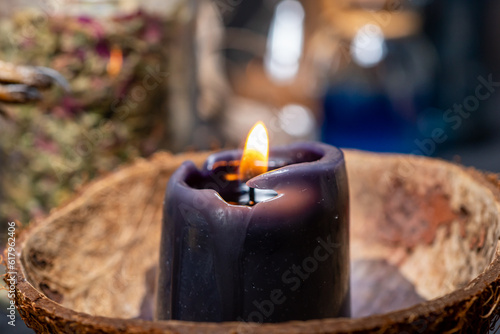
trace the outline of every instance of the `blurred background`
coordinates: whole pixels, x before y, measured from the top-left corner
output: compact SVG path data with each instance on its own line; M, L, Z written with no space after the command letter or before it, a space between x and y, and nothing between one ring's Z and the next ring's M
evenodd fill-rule
M500 173L500 42L500 2L491 0L200 0L0 0L0 63L28 66L35 74L39 66L55 69L68 81L70 92L66 92L57 84L18 103L8 102L13 85L22 82L0 76L0 156L0 234L4 242L7 221L16 220L25 223L43 216L69 198L84 183L138 157L146 157L159 150L181 151L241 147L247 132L256 121L261 120L269 127L272 146L300 140L319 140L336 146L379 152L396 152L438 157Z

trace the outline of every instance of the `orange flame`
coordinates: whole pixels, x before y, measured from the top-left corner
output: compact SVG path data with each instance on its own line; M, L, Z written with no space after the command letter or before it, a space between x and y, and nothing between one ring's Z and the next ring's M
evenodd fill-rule
M109 61L107 65L107 71L108 75L112 77L116 77L120 72L123 64L123 55L122 51L119 47L113 46L110 52L110 56Z
M246 141L239 169L239 180L245 181L263 173L267 172L268 166L269 142L267 130L263 122L257 122L250 131Z

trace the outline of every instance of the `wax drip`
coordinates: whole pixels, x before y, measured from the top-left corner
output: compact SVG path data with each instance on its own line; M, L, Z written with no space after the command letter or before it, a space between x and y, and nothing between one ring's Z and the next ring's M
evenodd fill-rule
M211 225L212 244L214 257L214 262L216 277L216 283L221 302L222 314L222 321L233 321L242 315L243 307L243 283L240 279L243 277L241 256L247 232L248 225L251 219L252 212L245 212L249 208L244 208L235 212L233 207L233 210L221 210L219 219L220 225L216 226ZM231 217L227 217L227 213L232 213ZM228 253L227 249L236 251Z

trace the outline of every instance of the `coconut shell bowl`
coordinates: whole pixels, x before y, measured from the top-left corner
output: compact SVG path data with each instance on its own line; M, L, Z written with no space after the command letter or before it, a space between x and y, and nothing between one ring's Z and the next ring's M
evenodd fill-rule
M199 323L179 321L152 321L164 192L169 176L188 158L200 166L209 153L180 154L159 153L147 160L141 160L86 186L68 203L52 211L47 218L33 223L18 234L16 241L17 262L16 304L24 322L38 333L331 333L486 333L493 327L500 313L500 252L498 246L500 235L500 183L497 176L431 158L345 151L350 186L351 220L351 288L353 317L267 324L229 322L217 323Z

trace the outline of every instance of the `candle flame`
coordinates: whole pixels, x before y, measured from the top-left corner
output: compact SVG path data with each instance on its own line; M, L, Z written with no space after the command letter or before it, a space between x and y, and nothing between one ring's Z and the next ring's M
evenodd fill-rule
M249 132L245 145L239 169L239 180L245 181L263 173L267 172L268 166L269 142L267 130L263 122L257 122Z
M113 46L110 52L110 56L109 61L107 65L107 72L111 77L115 77L120 73L123 63L123 55L122 51L119 47Z

